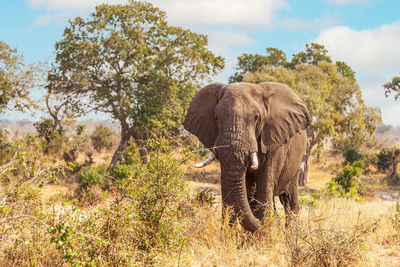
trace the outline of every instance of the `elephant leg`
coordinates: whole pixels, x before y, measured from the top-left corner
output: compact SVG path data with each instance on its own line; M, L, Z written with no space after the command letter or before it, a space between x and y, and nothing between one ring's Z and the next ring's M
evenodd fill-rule
M295 219L295 217L299 212L299 205L298 184L298 180L296 175L296 179L293 179L288 191L281 194L279 196L280 201L284 208L286 217L286 226L287 226L293 223Z
M298 177L299 171L297 171L297 172L294 178L293 178L289 188L289 197L290 195L289 201L290 209L292 213L296 215L298 214L300 209L299 202L299 198L298 181Z
M290 199L289 195L285 192L279 195L279 199L283 207L284 207L286 220L286 226L288 225L289 219L291 215L290 204Z

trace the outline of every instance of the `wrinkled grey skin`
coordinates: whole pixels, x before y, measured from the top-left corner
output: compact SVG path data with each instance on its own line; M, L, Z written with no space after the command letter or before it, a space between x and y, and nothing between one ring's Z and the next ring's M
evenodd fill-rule
M308 110L302 100L288 87L282 84L265 82L260 84L238 83L226 85L219 83L213 83L201 89L194 97L189 107L184 126L187 130L197 136L201 142L215 154L220 162L222 198L224 206L233 206L235 213L241 220L243 227L250 231L256 231L265 214L266 209L272 207L274 196L279 196L287 214L299 212L298 187L298 173L302 157L305 152L307 140L305 130L310 124L311 120ZM257 170L251 170L249 157L252 152L257 152L259 166Z

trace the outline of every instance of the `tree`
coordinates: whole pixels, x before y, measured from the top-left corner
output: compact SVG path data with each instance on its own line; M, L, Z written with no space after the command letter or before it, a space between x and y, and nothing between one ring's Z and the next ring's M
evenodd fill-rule
M29 91L33 86L35 79L34 71L32 65L26 68L23 62L23 57L19 55L17 49L12 49L8 44L3 41L0 41L0 112L7 110L14 109L22 111L34 105L29 98Z
M265 56L258 54L244 54L238 57L238 62L236 70L240 71L236 73L229 77L229 83L238 82L243 81L243 76L248 73L253 73L262 69L263 66L270 65L276 67L286 67L288 64L285 53L277 48L268 47L266 50L267 55Z
M112 138L113 133L108 127L101 123L96 126L96 127L90 137L93 147L96 151L101 152L102 149L111 149L113 145Z
M324 61L327 51L318 46L319 49L315 55L306 55L313 52L309 49L305 51L308 53L301 54L298 58L299 65L288 68L276 67L265 65L262 70L253 73L249 73L244 76L244 81L249 82L256 82L271 81L280 82L289 85L300 97L306 104L312 116L313 121L308 131L309 142L304 160L306 165L305 172L307 173L308 159L313 149L317 146L322 147L325 141L329 139L334 143L338 144L342 147L347 146L357 146L374 133L377 125L381 121L380 110L366 106L362 98L361 90L353 77L354 73L344 62L340 64L341 68L329 61ZM305 182L307 179L307 175L305 175ZM303 184L302 180L299 184Z
M389 177L389 182L392 184L398 184L400 180L397 174L397 168L400 162L400 148L399 148L395 146L391 147L387 147L383 149L379 152L378 157L377 166L379 171L384 172L388 170L390 170L391 173Z
M292 61L290 62L289 67L294 68L299 65L303 64L312 65L317 65L319 61L320 62L323 61L331 63L332 61L330 57L328 56L328 52L323 45L321 45L316 43L312 43L310 44L306 44L306 46L305 50L293 55Z
M397 100L400 95L400 76L398 77L393 77L391 82L384 84L385 91L385 95L387 98L390 93L394 93L395 95L395 100Z
M82 110L92 110L110 114L121 126L121 136L120 143L112 159L114 166L131 137L137 142L148 137L148 130L162 132L178 132L190 99L195 94L196 84L201 83L211 75L218 73L224 66L224 60L207 49L208 37L177 27L169 26L164 12L146 2L131 1L125 5L99 5L87 20L77 16L65 29L62 40L56 43L56 62L49 78L49 85L58 93L71 96L70 99L75 100L69 104Z

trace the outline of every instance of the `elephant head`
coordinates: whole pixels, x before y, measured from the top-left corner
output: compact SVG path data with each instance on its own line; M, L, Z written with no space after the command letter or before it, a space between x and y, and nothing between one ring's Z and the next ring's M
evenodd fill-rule
M241 215L243 228L254 232L259 226L259 222L253 214L247 199L245 178L248 169L258 169L257 155L262 155L270 151L274 151L287 142L298 132L307 128L312 120L304 103L288 86L277 83L264 82L259 84L241 83L228 84L214 83L204 87L194 96L188 110L183 126L190 132L197 136L200 141L213 152L220 162L221 168L221 187L223 204L233 206L236 215ZM212 155L207 161L213 160Z

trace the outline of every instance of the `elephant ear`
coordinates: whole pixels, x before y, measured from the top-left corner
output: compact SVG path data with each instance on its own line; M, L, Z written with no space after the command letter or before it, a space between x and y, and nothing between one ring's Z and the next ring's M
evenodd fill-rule
M191 102L184 122L184 128L196 136L207 148L211 148L213 146L218 135L218 128L214 112L216 106L218 102L218 93L220 89L225 84L219 83L213 83L206 86L201 89L196 93Z
M279 83L266 82L258 84L263 87L265 97L264 102L268 113L261 135L261 149L263 153L270 151L274 151L284 144L288 142L292 136L302 130L305 130L311 123L311 117L307 108L303 101L287 86Z

